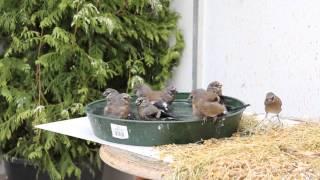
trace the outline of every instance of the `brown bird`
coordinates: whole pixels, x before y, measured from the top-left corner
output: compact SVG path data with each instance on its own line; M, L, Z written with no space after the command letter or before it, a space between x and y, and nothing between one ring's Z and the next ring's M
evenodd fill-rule
M217 81L213 81L215 82L211 82L207 87L207 91L210 91L215 93L220 96L222 96L222 83L221 83Z
M160 109L165 110L163 111L168 111L168 105L172 103L174 101L177 91L175 87L171 86L169 86L162 91L155 91L151 89L148 85L144 84L136 84L134 88L134 90L136 93L137 97L147 97L150 102L150 103L154 105Z
M215 94L219 95L220 99L220 101L219 99L220 104L225 104L225 100L222 93L222 83L221 83L217 81L213 81L215 82L211 82L207 87L207 91L210 92L217 93Z
M282 103L281 99L272 92L268 92L266 95L265 101L264 102L266 115L265 116L266 119L268 117L268 113L271 113L276 114L277 117L279 122L282 124L279 117L279 114L282 110Z
M212 92L205 91L204 89L196 89L191 92L190 97L192 100L192 104L193 114L198 117L201 118L206 119L209 117L216 117L221 114L223 114L226 110L225 106L219 103L220 99L218 95Z
M146 97L146 95L153 91L148 85L140 83L137 83L135 84L133 89L136 94L137 97Z
M196 104L196 106L199 111L204 117L206 120L209 117L213 118L219 116L217 115L223 114L226 110L225 106L222 105L218 102L200 101L199 100Z
M188 99L193 99L191 100L199 99L200 99L200 98L204 100L213 102L220 101L220 97L215 93L210 91L206 91L203 89L194 89L196 90L192 90L192 92L190 94Z
M120 118L125 119L127 119L130 113L130 99L131 99L130 95L129 95L125 93L115 95L111 93L107 97L107 104L105 108L104 109L104 115Z
M151 104L149 100L145 97L140 97L136 99L136 102L138 113L141 119L146 120L150 120L154 118L160 118L161 114L161 112L158 108Z

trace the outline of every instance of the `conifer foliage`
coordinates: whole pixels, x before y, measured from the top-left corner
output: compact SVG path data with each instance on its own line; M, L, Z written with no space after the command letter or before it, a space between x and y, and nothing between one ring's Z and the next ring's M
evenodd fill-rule
M2 153L9 157L21 157L26 159L49 173L52 179L60 179L72 175L81 176L80 167L86 166L91 169L99 165L99 159L96 146L88 142L40 130L34 128L35 125L82 116L84 115L84 106L89 102L101 98L100 93L103 89L111 84L121 89L131 88L126 86L138 76L156 87L163 87L170 76L173 67L177 65L184 45L183 39L177 25L178 15L169 8L171 0L26 0L22 1L14 0L0 0L0 50L0 74L0 144ZM125 83L113 83L116 81Z

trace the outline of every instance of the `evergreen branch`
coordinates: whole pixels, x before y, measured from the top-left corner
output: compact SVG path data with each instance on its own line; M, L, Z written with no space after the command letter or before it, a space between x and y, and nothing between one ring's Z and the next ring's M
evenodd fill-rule
M41 76L40 72L41 74L41 69L40 64L36 64L36 83L38 91L38 106L42 105L41 104ZM42 45L42 41L40 41L37 52L37 57L40 57L40 53ZM40 37L42 37L43 33L43 29L41 29L41 32Z
M85 115L84 106L90 102L101 98L101 93L107 86L128 92L132 89L132 83L145 81L157 88L162 87L171 76L173 67L177 65L184 45L182 37L177 28L178 15L170 9L170 0L109 0L105 1L97 0L92 1L82 0L35 0L21 2L0 0L0 37L5 36L5 54L0 56L0 143L1 151L9 157L17 156L28 159L31 163L48 172L51 178L62 179L69 175L81 176L80 167L88 169L98 168L100 161L97 152L98 146L83 141L60 135L56 135L34 128L34 125L78 117Z

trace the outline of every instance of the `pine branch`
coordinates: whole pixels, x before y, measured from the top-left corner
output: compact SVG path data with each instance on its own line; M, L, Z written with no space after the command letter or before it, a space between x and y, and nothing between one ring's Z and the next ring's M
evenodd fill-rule
M64 136L54 135L34 128L34 125L78 117L85 115L84 106L90 102L101 98L101 92L108 86L130 92L133 83L137 81L144 81L158 88L164 85L171 76L173 67L177 65L184 45L182 37L177 27L178 14L170 10L170 0L111 0L105 1L97 0L93 1L83 0L47 0L15 2L0 0L0 36L7 37L4 57L0 56L0 143L1 151L9 157L17 156L28 159L33 164L48 172L51 178L64 178L68 175L80 176L81 172L79 167L90 169L99 167L98 147L86 142ZM175 41L171 45L169 40L175 37ZM78 162L85 162L90 165L84 164Z
M44 95L42 90L41 73L41 66L40 64L36 64L36 83L38 91L38 106L42 105L41 104L41 99L46 103L44 104L48 104L48 103ZM41 50L43 45L42 41L40 40L37 52L37 58L39 58L41 54ZM41 29L40 38L43 36L43 29Z

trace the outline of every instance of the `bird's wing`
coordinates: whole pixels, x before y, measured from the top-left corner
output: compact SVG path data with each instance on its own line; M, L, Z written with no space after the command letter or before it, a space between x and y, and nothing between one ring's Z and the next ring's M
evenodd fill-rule
M155 107L159 109L159 110L168 111L168 104L166 102L160 101L154 101L150 103L153 104Z
M217 116L217 115L221 114L225 111L225 107L217 102L199 102L198 106L198 110L203 114L206 116L213 117Z
M149 100L150 101L161 101L162 100L161 95L159 91L151 91L147 93L146 92L146 96Z
M107 108L105 108L105 113L110 114L108 115L121 116L125 116L129 113L130 109L129 106L125 105L120 105L122 106L112 104L112 105L107 106Z
M268 105L267 98L266 98L264 102L264 105L267 106Z
M118 112L119 112L119 116L121 116L123 118L128 118L128 117L130 110L130 106L128 105L122 105L121 107L120 105Z
M109 101L110 99L110 104L114 105L118 105L121 104L122 95L120 94L114 94L110 97Z
M206 95L207 100L213 102L217 101L218 103L220 101L220 97L218 96L219 95L213 92L207 92Z
M170 103L174 100L174 96L173 96L167 92L166 91L162 91L161 94L161 99L166 102L169 103Z
M146 97L148 93L149 94L151 91L152 93L152 90L149 86L145 85L141 85L140 87L136 89L136 95L139 97Z
M169 118L174 119L178 117L173 113L161 111L160 117L163 118Z
M150 116L158 113L159 111L159 109L158 109L154 106L150 104L149 106L148 106L143 109L143 113L147 116Z
M278 97L275 98L275 99L280 106L281 107L282 106L282 102L280 98Z
M109 114L110 115L116 113L116 109L118 109L113 105L112 104L107 106L106 106L104 110L105 115Z

